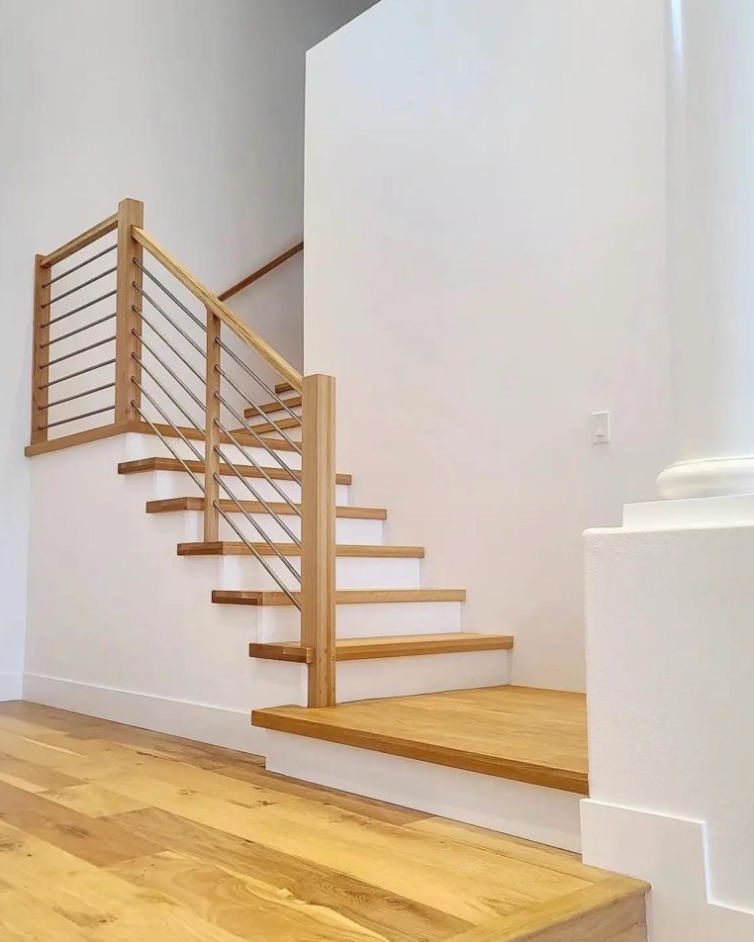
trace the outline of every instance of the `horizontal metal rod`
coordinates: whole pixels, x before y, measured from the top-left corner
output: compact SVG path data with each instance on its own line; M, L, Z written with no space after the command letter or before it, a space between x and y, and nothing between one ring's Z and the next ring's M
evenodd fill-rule
M216 341L224 351L254 379L274 400L280 404L282 410L286 412L293 418L300 422L301 417L294 413L284 401L280 398L276 392L272 389L218 337Z
M46 365L48 367L64 361L78 355L91 350L108 343L114 342L117 338L113 336L99 341L57 358L49 361Z
M48 327L98 303L101 301L114 296L118 293L116 289L103 295L55 318L51 319L39 326L43 328Z
M157 279L152 273L142 266L140 262L135 257L133 260L137 267L152 281L161 288L166 295L177 305L196 323L198 327L206 332L206 325L201 322L176 296Z
M205 403L201 401L165 362L161 358L143 338L144 337L135 330L131 331L155 359L184 390L194 401L203 412L205 409Z
M113 405L68 418L44 425L38 427L43 430L76 421L102 413L114 410L115 406Z
M206 433L186 410L173 396L141 359L133 352L132 357L139 363L141 367L154 382L163 393L172 403L185 417L194 428L199 433L206 438Z
M259 496L258 500L264 507L268 513L273 516L283 530L296 545L300 547L301 543L300 539L296 537L284 521L271 508L267 502ZM232 443L236 445L247 460L252 460L247 452L238 442L233 433L226 430L220 421L215 418L215 425L230 438ZM283 494L290 506L295 508L295 506L286 495ZM267 481L272 480L262 471ZM260 470L256 463L253 464Z
M60 300L65 298L86 287L117 271L117 265L103 272L67 291L47 301L42 303L41 307L44 308L49 306Z
M250 398L218 364L215 364L215 368L219 373L238 394L247 402L251 403L254 408L259 408ZM281 430L275 425L278 430L280 435L289 443L300 456L302 453L302 449L299 443L292 440ZM243 418L236 414L236 418L241 422L248 432L252 433L261 443L263 440L248 422ZM290 471L290 470L281 459L277 459L281 465Z
M117 249L117 243L116 243L73 267L61 273L42 285L43 288L48 287L70 274L84 267L92 262Z
M193 340L167 313L160 305L135 282L132 284L140 294L149 301L156 310L162 314L165 318L184 338L200 355L206 359L206 351ZM134 306L133 309L143 317L143 313Z
M116 383L112 381L112 383L105 384L65 398L48 403L44 406L40 405L37 406L38 409L44 411L58 405L72 401L115 387Z
M135 400L131 400L131 404L137 411L143 420L147 422L160 439L167 449L173 456L182 465L184 469L194 481L202 492L205 493L205 486L188 466L185 461L173 448L162 434L157 427L145 414Z
M76 372L43 384L38 387L40 389L44 389L100 368L109 365L115 364L116 359L114 358L88 367Z
M192 451L199 461L204 461L204 455L200 453L196 447L184 436L180 429L167 415L164 411L144 388L135 377L130 377L133 383L159 413L168 425L172 427L188 447Z
M206 385L206 379L199 371L195 369L187 359L177 350L139 309L134 305L131 309L138 314L142 320L153 332L184 364L202 383Z
M43 349L61 341L86 331L96 326L106 322L116 317L118 313L114 312L112 314L105 316L68 333L52 339L44 343L40 344L40 348Z

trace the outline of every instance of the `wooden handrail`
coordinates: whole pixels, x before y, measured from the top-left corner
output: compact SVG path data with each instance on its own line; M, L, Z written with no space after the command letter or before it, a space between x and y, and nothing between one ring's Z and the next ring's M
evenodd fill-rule
M224 303L171 256L142 229L134 228L132 232L134 239L155 258L159 261L209 310L225 324L245 343L257 352L272 368L298 391L302 390L303 376L257 334L245 325Z
M119 214L117 212L67 243L47 255L40 258L40 267L49 268L89 245L110 232L115 231L118 227Z
M304 242L302 241L294 246L254 272L222 293L218 295L219 301L226 301L240 292L299 253L304 250Z

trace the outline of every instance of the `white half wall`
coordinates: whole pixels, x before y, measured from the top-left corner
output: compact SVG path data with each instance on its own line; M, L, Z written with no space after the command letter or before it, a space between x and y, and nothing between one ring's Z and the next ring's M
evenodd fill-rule
M582 530L588 525L618 523L624 502L654 497L654 475L668 462L668 359L664 303L664 88L663 3L650 0L385 0L307 54L305 369L338 377L339 462L360 476L365 501L384 501L391 507L390 540L427 544L426 585L468 588L466 629L515 634L514 682L575 689L583 688ZM609 445L591 445L589 414L605 410L612 413L613 439Z

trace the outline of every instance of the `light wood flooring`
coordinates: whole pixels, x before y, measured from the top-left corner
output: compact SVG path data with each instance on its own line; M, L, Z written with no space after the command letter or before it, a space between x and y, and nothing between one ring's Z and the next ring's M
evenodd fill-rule
M583 866L576 856L431 816L292 781L266 772L255 757L28 703L0 703L0 942L239 942L511 942L522 939L564 942L645 942L643 884Z

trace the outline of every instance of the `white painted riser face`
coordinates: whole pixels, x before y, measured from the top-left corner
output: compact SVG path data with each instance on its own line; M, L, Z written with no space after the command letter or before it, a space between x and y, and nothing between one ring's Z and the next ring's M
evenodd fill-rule
M580 851L580 796L569 793L358 748L272 731L265 731L263 748L269 770L301 780L332 787L573 851Z
M356 545L383 545L383 521L346 518L338 518L336 522L336 541L341 544ZM201 512L188 511L184 512L184 541L194 542L203 540L203 516ZM277 542L290 542L290 537L268 514L252 514L252 517L271 539ZM237 541L238 537L230 525L221 516L220 521L220 541ZM290 531L297 537L301 537L301 519L295 515L286 515L282 519ZM242 513L233 513L230 518L245 533L251 533L253 529Z
M200 496L201 492L189 475L184 471L159 471L147 473L154 479L154 492L151 499L165 499L182 496ZM255 478L248 481L251 488L235 477L223 476L222 480L232 494L239 500L256 500L258 494L265 500L279 501L282 499L279 492L265 480ZM294 502L300 502L301 498L300 486L292 482L284 481L275 481L276 485ZM337 485L336 490L336 502L342 506L349 506L349 488L345 485ZM231 499L226 490L220 488L220 499ZM135 477L135 475L127 475L123 477Z
M341 605L337 606L336 633L339 638L353 638L458 632L463 630L462 602L418 602L414 603L376 603ZM259 640L268 642L294 640L299 638L300 615L293 606L277 607L260 607Z

